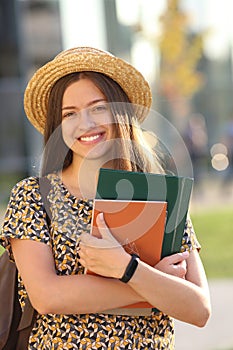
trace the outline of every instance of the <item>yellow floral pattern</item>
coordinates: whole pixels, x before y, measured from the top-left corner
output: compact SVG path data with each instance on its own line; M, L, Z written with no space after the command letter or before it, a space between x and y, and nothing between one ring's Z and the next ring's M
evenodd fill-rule
M48 226L47 215L42 202L38 178L30 177L21 181L13 188L7 210L0 238L0 242L8 251L13 260L10 244L10 238L30 239L52 246L57 274L61 275L84 274L84 269L78 262L76 253L81 232L89 232L92 214L92 200L78 199L71 195L63 185L59 177L55 174L51 174L47 176L51 183L51 189L47 197L49 202L51 213L50 229ZM153 310L150 316L131 316L100 314L65 315L55 314L38 315L30 339L28 349L44 350L91 349L174 349L174 323L172 318L159 311ZM184 233L182 250L189 250L200 247L189 219ZM19 300L23 308L27 294L20 277L19 276Z

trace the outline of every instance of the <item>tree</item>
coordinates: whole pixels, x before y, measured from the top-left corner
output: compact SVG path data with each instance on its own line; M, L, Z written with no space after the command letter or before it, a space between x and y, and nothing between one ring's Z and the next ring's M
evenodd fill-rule
M197 69L197 65L202 55L202 47L203 33L197 34L190 34L188 25L190 17L182 12L179 7L179 0L168 0L166 10L160 19L161 27L161 34L159 40L159 49L161 54L160 83L159 93L167 98L171 103L174 98L184 98L189 99L199 90L203 83L203 78Z

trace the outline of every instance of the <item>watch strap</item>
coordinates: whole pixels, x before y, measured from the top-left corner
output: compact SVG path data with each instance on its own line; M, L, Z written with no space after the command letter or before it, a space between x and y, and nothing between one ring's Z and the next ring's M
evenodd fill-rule
M126 283L131 279L135 272L137 268L139 261L139 256L135 254L132 254L131 257L131 259L125 270L124 274L119 280L125 283Z

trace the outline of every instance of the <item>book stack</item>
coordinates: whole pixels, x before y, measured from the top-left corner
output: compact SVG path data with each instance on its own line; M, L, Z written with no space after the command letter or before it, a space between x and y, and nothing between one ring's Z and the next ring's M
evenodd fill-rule
M133 172L100 168L95 201L94 202L92 222L92 234L97 237L101 237L96 224L96 216L103 211L105 220L113 235L124 247L128 252L138 254L141 260L145 262L151 266L155 266L158 261L162 258L180 251L187 215L193 182L192 178L161 174ZM154 308L148 303L139 303L125 306L126 309L134 308L135 312L141 314L143 308Z

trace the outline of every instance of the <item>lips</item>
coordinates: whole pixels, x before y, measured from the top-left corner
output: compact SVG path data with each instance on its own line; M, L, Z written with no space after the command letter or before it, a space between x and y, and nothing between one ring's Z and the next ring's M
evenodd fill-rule
M106 132L98 132L100 133L96 133L85 135L80 136L77 140L81 143L84 144L92 144L97 143L103 140L105 133Z

